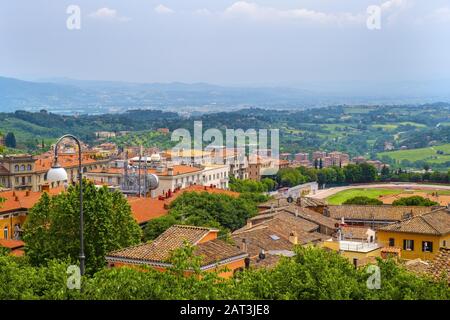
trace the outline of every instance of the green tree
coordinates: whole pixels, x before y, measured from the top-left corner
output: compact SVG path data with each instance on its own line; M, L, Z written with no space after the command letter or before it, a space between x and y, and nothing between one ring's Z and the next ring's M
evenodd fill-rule
M145 236L145 240L150 240L155 238L173 224L187 224L189 225L215 227L221 230L221 235L225 235L245 225L247 219L257 214L257 207L254 195L253 193L245 193L238 197L221 194L210 194L206 192L185 192L174 200L170 205L169 216L158 218L147 224L144 232ZM265 196L262 200L268 200Z
M17 144L16 143L16 139L14 133L10 132L8 132L5 138L5 143L6 147L11 148L16 148Z
M438 205L438 203L429 199L419 196L410 196L412 197L407 197L395 200L392 204L392 205L397 206L433 206Z
M68 191L59 195L51 197L44 193L38 203L30 210L24 228L24 237L26 254L34 265L40 265L51 259L62 259L69 258L72 263L78 261L80 244L79 239L79 185L69 187ZM141 229L133 218L129 204L120 192L110 192L106 187L98 188L92 183L85 181L83 188L84 229L86 264L86 271L92 273L102 268L105 264L105 255L109 252L124 247L139 243L141 236Z
M383 202L379 200L374 198L370 198L365 196L357 196L346 200L343 204L348 205L381 205L384 203Z

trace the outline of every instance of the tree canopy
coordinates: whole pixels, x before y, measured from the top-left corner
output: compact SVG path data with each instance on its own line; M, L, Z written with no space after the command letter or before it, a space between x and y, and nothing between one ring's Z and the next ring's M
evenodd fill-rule
M52 197L44 192L38 203L30 210L24 226L24 236L26 255L34 265L41 265L52 259L68 259L72 262L78 262L80 246L79 235L79 185L68 187L68 191ZM124 247L139 243L141 236L141 229L132 216L128 202L120 192L110 192L106 187L98 188L91 182L84 181L83 190L84 229L86 264L86 271L91 273L100 269L106 264L105 255L109 252Z
M179 300L235 299L313 300L326 299L385 300L450 299L450 289L446 281L434 281L425 276L418 276L409 272L393 260L378 260L377 264L380 269L380 289L374 290L368 289L367 282L370 275L366 267L357 269L346 259L336 252L312 247L295 247L295 256L291 258L283 257L277 265L270 269L251 269L238 272L232 279L220 279L216 271L208 272L200 271L198 257L193 256L193 247L186 246L174 251L170 259L173 266L165 272L160 272L149 267L143 272L131 267L104 268L92 275L84 275L82 283L83 290L69 290L66 285L68 277L66 271L69 264L67 260L50 260L46 266L31 266L24 257L13 257L0 254L0 299L87 299L91 300L172 299ZM184 276L182 271L188 268L192 269L195 276Z
M383 202L379 200L374 198L370 198L365 196L356 196L345 201L343 204L348 205L381 205L384 203Z
M439 205L438 203L429 199L419 196L410 196L412 197L407 197L398 199L393 202L392 205L397 206L432 206Z
M244 226L248 218L257 214L257 208L255 199L248 194L241 195L240 198L222 194L210 194L206 192L185 192L174 200L170 205L169 214L159 218L150 221L145 228L144 235L146 240L150 240L155 238L173 224L186 224L200 226L206 226L219 228L222 234L226 234L230 231L235 230ZM262 200L266 200L265 196Z

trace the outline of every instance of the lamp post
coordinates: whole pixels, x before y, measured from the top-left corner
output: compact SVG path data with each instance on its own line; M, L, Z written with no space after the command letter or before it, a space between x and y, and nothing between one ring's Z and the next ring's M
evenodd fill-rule
M76 142L78 146L79 159L78 170L78 176L80 191L79 199L80 201L80 253L79 257L80 263L80 271L81 275L84 275L85 269L84 239L83 230L84 221L83 212L83 195L82 172L82 157L81 144L79 139L73 135L67 134L58 139L55 145L54 154L54 162L51 168L47 174L47 179L49 182L62 181L68 180L68 176L66 171L58 162L58 146L61 141L66 138L70 138Z

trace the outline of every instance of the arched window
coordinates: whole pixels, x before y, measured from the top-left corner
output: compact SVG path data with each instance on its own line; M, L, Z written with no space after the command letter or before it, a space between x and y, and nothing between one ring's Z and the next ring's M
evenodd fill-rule
M15 165L15 172L19 172L19 165Z
M21 165L20 167L20 171L25 171L25 165Z
M27 170L30 171L32 170L32 166L30 164L27 166Z

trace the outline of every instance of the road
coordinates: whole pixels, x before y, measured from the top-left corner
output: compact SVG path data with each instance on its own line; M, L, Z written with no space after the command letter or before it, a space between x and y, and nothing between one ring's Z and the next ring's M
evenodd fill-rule
M408 189L418 190L422 189L423 190L450 190L450 186L444 185L423 184L411 183L388 183L384 184L362 184L354 185L324 189L317 191L315 195L311 195L308 197L319 199L324 199L328 197L341 191L352 189L357 189L380 188Z

